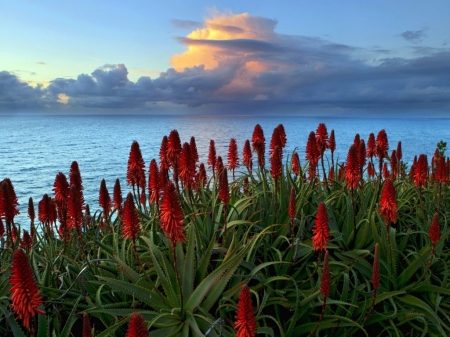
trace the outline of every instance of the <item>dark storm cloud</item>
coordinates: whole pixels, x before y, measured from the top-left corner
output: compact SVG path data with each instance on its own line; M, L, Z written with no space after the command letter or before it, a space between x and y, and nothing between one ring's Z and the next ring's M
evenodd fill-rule
M420 29L422 30L417 30L415 31L409 30L402 33L401 36L406 40L412 43L418 43L422 42L422 40L426 35L426 29Z
M16 75L5 71L0 71L0 111L4 111L20 109L37 108L43 108L48 102L45 93L41 86L33 87L28 84L28 83L20 81Z

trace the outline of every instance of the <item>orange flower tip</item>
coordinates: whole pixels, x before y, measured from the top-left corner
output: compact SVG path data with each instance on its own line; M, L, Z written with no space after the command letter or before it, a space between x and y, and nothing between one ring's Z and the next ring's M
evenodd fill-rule
M254 315L250 291L247 285L244 285L241 290L238 303L234 328L235 328L237 337L252 337L256 336L257 331L256 324L256 319Z

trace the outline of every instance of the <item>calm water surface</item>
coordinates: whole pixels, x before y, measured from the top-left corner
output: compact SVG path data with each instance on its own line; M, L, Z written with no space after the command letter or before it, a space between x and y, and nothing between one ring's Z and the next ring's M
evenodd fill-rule
M284 159L296 148L299 153L301 161L304 161L304 151L309 133L316 130L319 123L326 123L329 132L334 128L337 146L336 154L340 161L345 161L348 150L357 132L366 142L371 131L376 135L382 129L386 130L389 141L390 149L396 149L398 140L402 141L404 161L411 162L415 155L424 153L431 157L439 140L447 141L450 147L450 119L382 119L311 117L199 116L0 116L1 125L0 150L0 180L8 176L11 180L19 200L21 214L15 218L24 228L28 228L27 205L29 197L33 197L37 213L37 204L45 193L53 195L52 189L56 173L62 172L68 175L72 161L78 162L83 180L85 199L93 212L98 209L98 191L101 179L105 179L111 195L116 178L121 180L123 196L128 192L126 185L126 174L129 151L133 140L138 140L147 168L152 158L157 158L162 137L174 129L178 130L182 142L189 142L191 136L195 137L201 162L206 163L210 138L215 140L217 154L226 159L230 138L236 138L240 157L245 139L250 139L255 125L259 123L263 128L268 145L273 130L280 122L284 125L288 140Z

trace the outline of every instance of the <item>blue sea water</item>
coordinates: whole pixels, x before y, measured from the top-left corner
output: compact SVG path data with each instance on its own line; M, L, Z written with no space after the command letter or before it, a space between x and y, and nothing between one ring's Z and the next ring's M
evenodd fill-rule
M381 129L385 129L388 136L390 149L396 149L398 141L402 141L403 155L404 161L411 163L415 155L423 153L432 156L439 140L447 141L450 147L450 119L404 118L378 118L312 117L261 116L187 115L156 116L132 115L80 115L62 116L34 115L30 116L10 115L0 117L1 124L0 143L0 180L6 177L11 179L19 200L21 213L14 219L24 228L28 228L27 207L29 197L33 198L37 214L37 204L45 193L53 196L52 188L57 173L62 172L68 176L71 163L77 160L82 176L86 203L90 205L92 214L98 208L98 192L101 181L104 177L111 195L116 178L120 179L124 198L127 192L126 181L127 162L131 143L138 140L147 168L152 158L157 159L162 138L174 129L178 130L182 142L189 142L191 136L195 137L200 158L206 164L210 139L215 140L217 153L226 161L230 138L236 138L240 157L245 140L251 138L255 124L261 124L268 145L273 129L280 123L284 125L288 140L284 156L285 160L295 148L299 153L301 161L304 162L306 142L310 131L315 131L319 123L325 123L329 132L334 128L337 146L335 156L341 162L345 161L348 150L357 132L366 142L371 131L376 135Z

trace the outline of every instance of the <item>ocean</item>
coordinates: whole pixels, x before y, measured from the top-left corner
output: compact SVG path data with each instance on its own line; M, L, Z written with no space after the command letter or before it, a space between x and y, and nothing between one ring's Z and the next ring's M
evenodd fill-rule
M345 161L349 147L352 143L357 132L366 142L371 131L376 136L381 129L385 129L388 137L390 150L396 149L398 141L402 142L403 160L410 164L416 154L426 153L430 159L440 139L450 144L450 119L426 118L291 117L282 116L188 115L154 116L136 115L72 115L68 116L30 115L1 115L0 120L0 180L7 177L11 179L20 204L20 213L14 220L24 228L30 227L27 212L28 198L33 197L37 216L37 204L46 193L53 197L53 183L58 172L63 172L68 177L70 166L73 161L78 162L83 181L85 201L90 205L91 213L98 209L98 192L101 180L104 178L111 196L116 178L120 179L124 199L128 190L126 183L127 162L131 144L134 140L138 140L147 169L152 158L157 159L162 138L175 129L179 132L182 143L190 141L191 136L195 137L200 159L206 166L210 138L215 141L217 155L222 156L225 164L230 138L236 138L240 159L245 140L251 138L255 125L260 124L264 131L267 150L273 130L278 124L283 124L287 137L287 143L284 154L284 160L289 157L295 148L299 153L301 162L305 162L305 147L309 133L316 130L319 123L325 123L329 133L334 128L337 146L335 156L340 163ZM268 155L265 163L269 168Z

